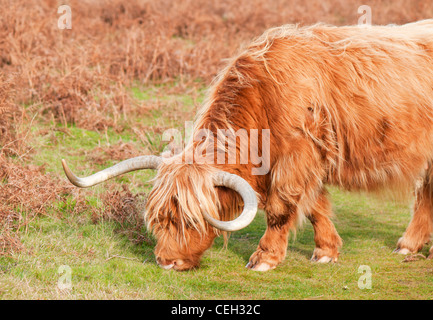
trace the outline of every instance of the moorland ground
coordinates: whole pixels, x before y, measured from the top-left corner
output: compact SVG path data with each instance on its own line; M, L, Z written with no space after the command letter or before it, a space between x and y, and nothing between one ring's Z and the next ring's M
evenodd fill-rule
M86 175L133 156L160 153L165 145L161 140L161 133L168 128L183 129L185 121L192 121L213 78L240 46L270 27L290 23L310 24L320 22L340 25L357 23L359 5L371 5L374 24L403 23L433 17L433 2L401 0L391 1L320 0L218 1L195 0L173 1L67 1L72 11L72 29L58 29L58 1L0 1L0 195L0 299L7 299L376 299L432 299L433 263L418 256L409 262L391 252L410 219L411 201L400 202L330 188L335 214L334 222L344 242L338 264L318 265L309 261L314 248L312 227L307 224L290 238L287 259L276 270L265 273L252 272L244 268L265 230L264 212L260 212L251 226L231 235L227 249L220 238L206 254L199 269L180 273L163 270L156 265L153 253L155 241L144 227L142 213L153 172L147 170L123 176L89 190L78 190L64 179L60 161L64 157L79 175ZM371 290L358 284L363 273L361 265L371 269ZM61 287L66 275L70 277L71 288Z

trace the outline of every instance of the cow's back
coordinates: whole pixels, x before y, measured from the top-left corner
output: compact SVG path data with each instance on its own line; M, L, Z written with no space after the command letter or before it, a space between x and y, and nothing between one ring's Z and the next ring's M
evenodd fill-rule
M264 108L268 109L270 128L287 128L284 134L278 133L273 137L281 140L280 146L301 128L305 131L306 136L316 140L318 146L322 145L327 155L328 181L351 188L373 190L383 186L411 183L433 156L433 19L401 26L361 27L357 26L333 27L318 25L306 28L286 27L273 31L255 44L266 44L267 48L254 59L263 65L262 94L265 98ZM272 98L267 92L273 92Z

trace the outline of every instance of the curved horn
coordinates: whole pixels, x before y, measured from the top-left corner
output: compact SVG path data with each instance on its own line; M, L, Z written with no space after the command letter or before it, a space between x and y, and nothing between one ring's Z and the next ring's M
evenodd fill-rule
M88 177L82 178L77 177L69 168L66 163L66 161L62 158L62 164L66 175L72 184L78 187L85 188L90 187L125 173L137 170L144 169L157 169L161 162L162 162L162 158L157 156L141 156L125 160L109 168L103 170L92 175Z
M257 212L257 208L258 206L256 194L252 187L244 179L239 176L222 171L219 171L214 178L214 182L215 186L223 186L232 189L240 194L244 203L244 208L242 213L235 219L231 221L220 221L212 217L205 211L203 211L203 216L206 221L214 227L221 230L230 232L237 231L249 225L253 220Z

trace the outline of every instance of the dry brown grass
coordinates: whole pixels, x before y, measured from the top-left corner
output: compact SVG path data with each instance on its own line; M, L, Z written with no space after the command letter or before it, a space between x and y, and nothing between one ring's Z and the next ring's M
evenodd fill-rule
M188 81L199 78L210 81L222 65L222 60L229 57L241 43L261 34L266 28L287 23L311 24L320 21L339 25L356 23L358 18L357 7L362 4L369 4L373 11L373 22L378 24L402 23L432 16L433 4L426 1L396 0L357 1L353 0L290 0L251 0L229 1L188 0L180 1L167 0L157 1L68 1L73 13L73 23L71 31L57 29L57 20L60 16L57 12L58 2L53 0L37 1L11 1L1 0L0 4L2 8L0 23L0 68L14 80L16 95L13 102L17 104L33 104L43 113L53 115L59 122L70 123L89 129L116 125L116 117L135 109L124 88L134 80L142 82Z
M53 203L67 203L70 197L69 203L73 203L68 209L68 214L73 216L86 212L91 215L93 222L96 223L101 220L110 220L118 223L120 232L126 234L133 243L140 243L144 241L150 241L146 234L141 233L144 223L143 216L146 194L132 194L128 187L124 185L120 188L115 184L109 184L107 191L101 197L103 206L97 207L89 205L86 199L92 191L76 189L64 180L53 174L45 172L44 167L29 165L22 165L14 163L0 155L0 256L25 249L20 241L19 230L26 230L26 226L35 218L49 214L59 215L60 211L53 211ZM116 150L116 154L123 159L123 153Z
M92 163L98 164L102 165L107 163L107 161L120 161L124 160L141 155L143 155L143 152L138 150L134 144L130 143L126 143L120 140L117 144L106 147L96 147L88 156L87 154L87 159Z
M27 147L24 141L24 136L22 128L24 118L23 110L14 104L15 88L16 85L10 77L8 78L4 75L0 73L0 157L3 153L8 156L14 155L21 156L25 153Z
M106 193L102 196L102 200L106 209L106 210L98 215L94 215L94 223L102 219L118 222L119 227L118 232L126 235L131 242L138 244L145 242L147 243L151 243L149 236L143 232L144 224L143 214L146 201L147 195L143 193L133 194L129 189L127 185L122 185L121 189L114 185L110 185Z
M183 0L140 1L136 0L83 0L65 1L72 8L72 30L61 30L57 28L59 2L55 0L28 1L20 0L0 0L0 231L0 255L21 248L17 231L33 217L42 214L47 214L55 201L62 201L67 194L72 194L78 204L75 210L86 205L84 194L75 192L57 176L44 172L44 168L31 165L30 127L36 114L36 121L53 121L64 126L73 124L81 128L102 131L109 127L122 131L122 119L140 114L153 107L133 100L127 90L133 83L150 84L169 82L176 83L175 90L182 90L198 79L208 84L223 64L223 59L230 57L240 45L259 35L268 27L289 23L309 24L323 22L339 25L356 23L358 18L357 8L364 3L372 7L374 24L403 23L433 16L433 2L418 0L372 0L368 1L344 0L241 0L237 1ZM138 217L138 196L125 189L117 191L110 189L104 199L104 205L112 208L108 215L117 221L134 217L129 223L138 231L141 227ZM92 160L103 163L109 158L119 160L140 153L134 146L126 144L96 151ZM99 220L101 212L95 212Z
M72 188L51 175L44 172L44 168L30 165L21 165L13 162L0 155L0 255L22 249L17 232L21 228L26 226L30 221L39 215L47 214L48 210L52 205L53 201L58 200L70 193Z

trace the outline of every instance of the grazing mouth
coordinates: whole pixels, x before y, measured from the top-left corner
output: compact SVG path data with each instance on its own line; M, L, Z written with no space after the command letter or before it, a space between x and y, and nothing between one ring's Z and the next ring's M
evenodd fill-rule
M158 265L162 268L166 270L169 270L173 268L174 266L174 264L173 263L168 265L159 264L158 262Z
M178 271L183 271L190 270L196 268L200 264L196 263L191 262L193 261L177 259L173 261L161 261L161 259L157 259L157 265L166 270L170 270L172 269Z

